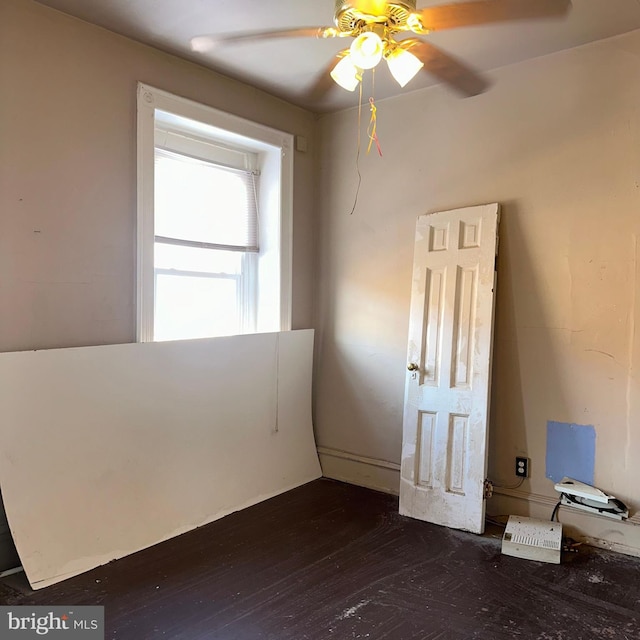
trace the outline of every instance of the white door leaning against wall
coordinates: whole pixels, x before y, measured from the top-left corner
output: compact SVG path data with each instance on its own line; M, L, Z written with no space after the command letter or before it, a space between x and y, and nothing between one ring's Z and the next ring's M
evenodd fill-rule
M409 335L407 380L405 395L400 496L400 512L404 515L450 527L480 533L484 531L484 480L486 475L496 257L499 204L490 204L420 216L417 222Z

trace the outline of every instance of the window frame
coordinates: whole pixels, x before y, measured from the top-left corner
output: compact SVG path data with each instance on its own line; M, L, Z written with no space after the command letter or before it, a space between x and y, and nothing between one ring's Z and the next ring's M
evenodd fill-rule
M279 189L261 188L259 206L261 215L274 230L270 250L277 252L279 276L276 290L268 294L276 297L276 310L279 315L279 331L291 330L293 179L293 134L288 134L138 82L137 101L137 241L136 342L154 342L155 273L154 268L154 228L155 130L156 110L196 122L219 142L258 152L269 167L268 173L275 184L279 176ZM267 306L273 306L272 299Z

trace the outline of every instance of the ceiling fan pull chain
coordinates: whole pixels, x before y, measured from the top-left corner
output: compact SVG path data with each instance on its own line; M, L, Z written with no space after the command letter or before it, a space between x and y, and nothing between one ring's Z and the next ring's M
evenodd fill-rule
M369 98L371 114L371 118L368 129L369 143L367 150L367 153L369 153L371 149L373 142L375 142L379 155L382 157L382 152L377 133L377 114L376 116L377 108L374 102L374 97Z

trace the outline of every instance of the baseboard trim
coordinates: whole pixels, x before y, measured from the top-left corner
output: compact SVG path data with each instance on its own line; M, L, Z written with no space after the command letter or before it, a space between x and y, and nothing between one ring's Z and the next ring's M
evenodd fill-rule
M400 477L400 465L392 462L358 455L342 450L324 447L317 448L324 477L333 479L395 495L399 495Z
M572 509L562 508L559 514L567 535L588 545L614 551L636 557L640 557L640 513L627 521L622 522ZM346 451L327 447L318 447L318 452L324 477L333 479L395 495L399 495L400 479L400 465L389 461L363 456ZM528 516L548 520L558 501L557 497L531 493L518 489L503 488L495 487L494 497L487 502L487 513L493 516L502 515L515 515Z
M10 576L24 571L23 566L19 566L14 568L5 570L1 572L0 573L0 579L3 578L8 577Z
M496 494L511 497L517 499L524 500L536 504L553 508L557 504L558 500L552 497L539 494L528 493L517 489L513 489L498 487L494 487L494 494Z

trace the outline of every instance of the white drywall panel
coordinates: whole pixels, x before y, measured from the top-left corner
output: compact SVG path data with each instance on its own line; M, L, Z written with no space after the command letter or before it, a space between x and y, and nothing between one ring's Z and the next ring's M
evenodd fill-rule
M16 546L31 585L38 589L154 544L321 476L312 430L310 399L313 331L304 331L175 342L119 345L0 354L0 485Z

